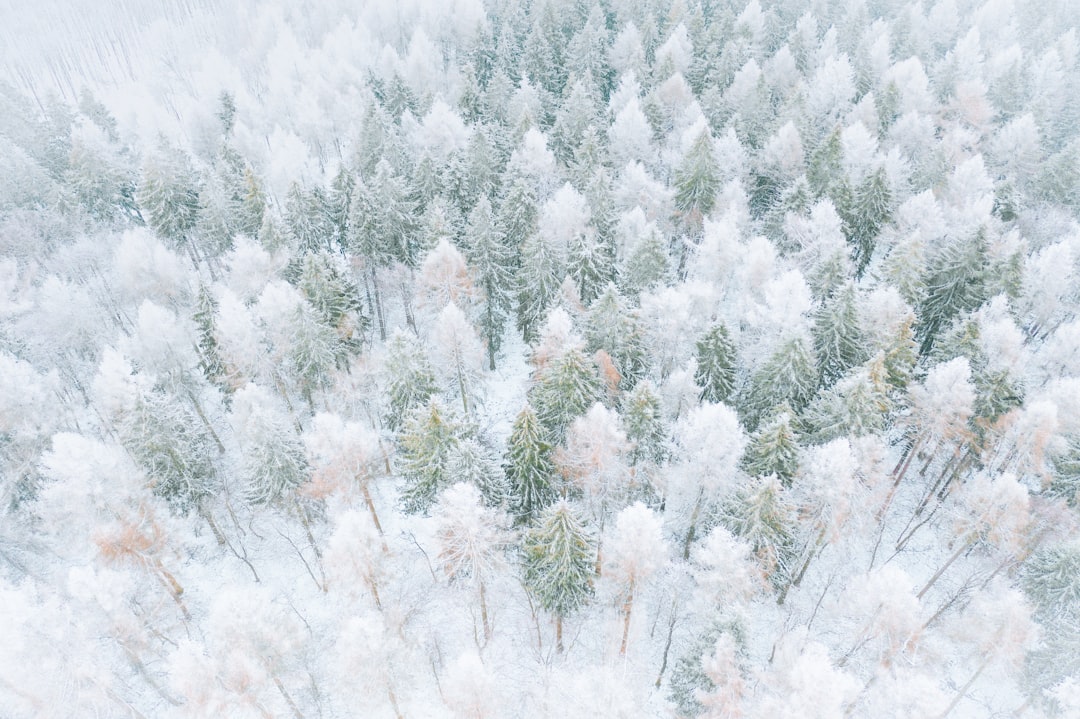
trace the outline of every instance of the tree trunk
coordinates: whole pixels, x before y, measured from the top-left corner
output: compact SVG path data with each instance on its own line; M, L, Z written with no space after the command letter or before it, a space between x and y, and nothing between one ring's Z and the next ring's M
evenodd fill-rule
M634 580L631 579L628 589L626 598L623 608L623 613L624 617L622 638L619 652L620 656L625 656L628 643L628 638L630 627L633 604Z
M964 697L968 691L988 665L993 655L991 652L987 654L973 675L961 689L942 713L936 719L943 719L948 716Z
M485 647L490 638L491 634L484 582L479 582L479 598L483 632Z
M386 342L386 330L381 301L381 297L377 280L374 266L369 266L369 275L373 290L374 296L374 304L380 335L381 341Z
M974 544L974 540L966 540L956 551L938 570L930 579L927 583L919 592L916 596L920 601L925 594L938 580L953 563Z
M675 602L673 601L667 636L662 657L662 663L656 680L654 686L659 689L668 663L668 659L673 637L674 629L676 623Z
M699 492L695 505L690 518L690 524L684 544L683 559L688 561L691 546L696 534L696 526L704 499L704 488L702 487Z
M562 653L564 649L563 642L563 635L562 616L557 614L556 615L556 649L558 653Z
M295 719L304 719L304 716L289 694L286 690L283 684L275 674L272 679L274 683L290 708Z
M361 492L365 503L371 515L374 525L380 536L383 552L388 553L389 551L381 525L366 481L361 481Z

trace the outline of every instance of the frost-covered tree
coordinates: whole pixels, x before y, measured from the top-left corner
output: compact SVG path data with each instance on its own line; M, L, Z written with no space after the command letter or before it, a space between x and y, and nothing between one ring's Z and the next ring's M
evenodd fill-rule
M845 233L852 246L852 253L856 276L861 276L870 262L874 253L877 237L890 219L892 210L892 191L884 168L880 168L866 177L856 188L849 207L845 209Z
M969 236L956 238L942 247L930 262L923 282L926 287L926 295L918 309L919 324L917 333L920 344L920 352L925 355L933 346L940 331L960 313L974 309L986 299L987 251L987 241L984 230L980 228L972 232Z
M712 138L707 128L703 128L686 153L675 175L674 184L676 190L675 206L679 216L690 230L695 231L700 228L703 220L712 210L719 192L721 183L720 168L714 155Z
M583 414L596 402L602 398L602 388L595 364L580 349L570 348L541 372L536 383L530 391L530 401L541 424L546 430L553 445L561 443L570 425L575 418Z
M575 419L568 429L564 446L558 450L555 457L557 466L574 494L582 497L597 519L602 531L604 525L608 504L624 499L628 493L630 475L625 459L628 444L616 413L596 402L584 415Z
M738 464L747 442L735 412L723 404L705 403L693 409L681 423L676 434L681 451L684 470L690 479L685 481L690 494L695 497L689 502L690 512L683 550L684 559L688 558L696 533L701 512L712 503L722 500L736 488L738 479Z
M817 314L813 330L814 350L822 385L829 387L850 369L867 359L866 342L859 315L854 287L850 284L836 292L824 302Z
M628 644L635 593L642 591L642 584L666 564L669 550L665 540L661 522L648 507L638 501L621 511L616 518L615 527L608 544L605 576L619 586L623 627L619 653L625 655Z
M367 329L368 317L363 313L359 289L351 280L344 269L334 260L333 256L323 253L311 253L304 256L301 262L296 284L317 313L323 324L334 329L338 336L336 356L338 364L342 363L348 355L359 351L363 337L362 333Z
M521 249L521 264L518 275L517 310L517 326L528 343L534 341L548 309L557 292L563 277L560 259L551 243L535 232L524 239Z
M511 510L519 523L526 523L536 518L543 509L554 501L558 495L556 470L552 455L552 447L545 439L546 433L531 406L527 404L515 419L508 442L504 465L509 487Z
M785 340L766 362L753 374L747 391L742 400L742 407L748 428L755 428L778 407L785 404L795 412L801 411L811 400L818 386L818 373L812 349L806 336L796 335Z
M736 373L736 348L724 324L718 324L713 327L696 342L695 349L696 366L695 381L701 388L701 400L714 403L727 401L734 390Z
M479 324L480 334L487 348L488 368L494 371L496 367L495 359L502 345L506 325L512 309L514 254L495 221L490 202L486 196L482 196L470 214L465 236L466 253L474 274L476 287L482 292Z
M288 192L285 208L285 225L297 249L301 252L314 252L322 250L332 252L335 229L329 201L323 188L317 184L307 189L294 182Z
M508 490L494 454L476 438L466 437L456 443L448 463L448 474L460 483L469 483L478 490L486 506L505 508L508 502Z
M200 181L188 155L181 150L164 143L155 154L146 159L139 185L137 198L148 223L155 232L175 248L183 248L192 253L192 259L196 260L198 256L190 236L198 218Z
M476 401L483 351L474 328L456 304L450 303L439 313L432 334L432 356L435 361L435 366L443 376L445 385L461 400L463 412L467 416L471 414Z
M387 375L387 407L385 417L386 424L392 430L399 429L413 409L426 403L429 398L438 391L435 374L421 346L414 338L399 330L392 336L387 344L385 367Z
M647 370L647 355L644 343L644 330L635 313L613 284L609 284L603 292L591 305L586 320L586 351L595 352L602 349L610 357L619 375L619 389L624 390L632 389Z
M439 492L452 481L450 467L464 433L464 428L437 397L431 397L425 406L417 407L411 414L399 433L400 469L406 483L401 495L403 509L408 513L426 513L436 500Z
M799 461L799 446L793 424L793 418L790 412L782 410L758 428L750 438L741 463L743 469L752 477L776 476L785 486L789 486L798 469Z
M306 480L309 468L303 446L294 425L269 392L255 384L249 384L235 393L231 412L232 420L241 439L241 463L240 474L247 500L255 505L270 504L289 499L292 492Z
M451 486L443 491L433 512L437 527L438 559L447 578L452 581L467 582L475 586L478 594L483 632L485 642L491 639L492 626L486 594L486 580L503 564L503 551L509 537L505 531L506 515L482 505L482 494L475 485L463 482Z
M185 513L194 508L207 517L206 501L216 492L219 481L214 461L220 450L206 426L201 423L193 410L177 395L161 390L141 392L130 411L125 413L118 422L117 433L121 442L147 474L153 485L155 493L167 501L174 510Z
M527 532L523 542L523 563L525 585L545 610L554 614L556 623L556 646L559 651L563 650L563 620L587 603L593 594L593 586L595 551L594 541L568 501L561 499L544 510L535 526Z
M765 575L773 586L778 589L784 586L793 575L797 558L797 538L796 509L779 480L774 475L755 479L741 488L720 506L717 517L721 524L752 547L753 552Z
M622 423L625 429L627 438L631 445L629 456L631 464L639 470L648 473L660 466L670 456L669 437L670 433L663 414L660 397L654 385L647 380L637 384L634 388L623 396L621 411Z
M199 287L193 319L196 326L197 336L196 345L200 360L199 367L208 381L226 390L232 389L227 382L227 370L221 353L216 335L216 315L218 311L218 303L206 286Z

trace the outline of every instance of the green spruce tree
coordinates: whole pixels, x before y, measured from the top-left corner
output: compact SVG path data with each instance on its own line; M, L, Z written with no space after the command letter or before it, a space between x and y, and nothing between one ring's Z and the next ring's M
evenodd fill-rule
M571 348L555 359L552 365L545 368L530 393L530 401L552 444L558 444L562 442L571 423L603 397L603 387L594 362L577 348Z
M472 268L476 286L483 294L479 323L480 335L486 346L490 371L496 369L496 356L502 344L506 325L511 313L513 294L513 255L504 238L496 226L489 199L482 195L470 215L465 237L466 256Z
M867 359L866 339L860 323L854 286L849 283L826 300L817 313L813 330L814 347L821 383L827 387L834 383L849 370Z
M593 540L567 500L561 500L545 509L538 522L525 536L523 546L524 581L527 588L545 610L555 615L557 650L563 651L562 630L563 620L588 602L593 593L594 567L596 548Z
M752 435L742 458L742 467L752 477L776 476L787 488L795 476L799 465L799 448L794 427L795 422L790 410L781 409Z
M464 429L437 397L431 397L426 406L419 407L410 415L398 437L401 473L406 483L401 496L404 511L409 514L426 513L435 502L440 491L456 481L451 473L452 463L457 455Z
M414 409L427 403L428 399L439 391L435 374L422 348L414 337L399 330L391 338L387 344L385 361L387 404L384 420L391 431L399 429Z
M796 413L801 412L814 396L818 386L818 372L812 349L806 337L799 334L785 340L774 353L753 375L747 392L743 398L742 405L745 421L749 429L756 429L762 420L773 413L778 407L785 404Z
M695 344L697 367L695 374L695 382L701 389L700 398L704 401L716 403L727 401L734 391L736 374L736 348L724 324L716 324Z
M529 523L537 517L541 511L556 499L556 470L552 457L553 448L545 439L546 434L531 406L527 404L518 415L513 425L504 462L504 468L509 487L511 512L519 523Z

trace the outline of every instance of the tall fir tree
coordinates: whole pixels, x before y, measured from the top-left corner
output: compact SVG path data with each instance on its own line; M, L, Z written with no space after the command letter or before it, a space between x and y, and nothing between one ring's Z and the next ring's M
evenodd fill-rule
M628 455L632 466L644 468L647 473L661 466L670 457L669 438L670 431L665 422L660 398L654 385L647 379L637 384L623 396L621 416L627 439L633 444Z
M364 331L368 324L368 318L363 314L359 290L331 255L320 252L306 255L300 262L296 284L324 324L335 330L338 338L334 354L338 365L343 367L349 355L359 352Z
M122 444L145 471L152 484L154 493L166 500L174 511L185 514L194 508L198 508L215 492L218 482L213 458L217 453L212 436L191 409L177 396L161 390L151 390L140 395L132 410L118 422L117 432Z
M157 153L148 157L144 165L136 197L148 224L154 231L174 248L187 249L196 260L198 252L191 244L191 234L196 225L200 208L199 195L201 180L188 155L181 150L163 143Z
M701 400L714 403L726 402L734 391L736 374L736 348L726 327L722 324L716 324L695 344L697 367L694 381L701 389Z
M830 386L849 370L867 359L866 338L861 326L854 286L850 283L828 298L817 313L813 330L814 349L822 385Z
M759 565L774 588L779 589L787 585L790 580L798 558L796 508L789 499L779 479L774 476L755 478L723 503L717 516L718 521L733 534L750 545Z
M504 468L509 486L511 512L518 523L529 523L539 516L540 512L554 501L558 495L556 484L557 474L552 455L553 448L545 439L546 434L531 406L527 404L518 415L513 424L504 462Z
M720 169L714 154L712 137L706 127L697 137L685 155L675 174L674 182L676 211L687 228L693 232L701 229L703 220L713 208L720 188Z
M981 229L966 237L955 238L939 250L937 254L929 263L924 282L926 293L918 309L918 319L917 338L920 345L920 354L925 355L932 349L939 333L956 317L963 312L975 309L986 299L986 279L988 271L987 253L988 249L985 232Z
M799 464L799 448L794 427L794 418L789 410L781 409L752 435L742 459L742 467L752 477L776 476L785 486L789 486L797 472Z
M779 406L786 404L796 413L801 412L814 396L818 386L818 372L811 345L804 335L798 334L785 340L773 354L753 375L747 392L743 398L742 406L745 421L749 429L754 429Z
M873 255L877 237L890 219L892 208L892 194L884 168L879 168L864 179L854 192L851 203L844 217L844 232L851 245L856 277L862 276Z
M218 303L205 285L200 285L196 300L196 306L193 318L197 332L196 345L199 356L199 368L210 383L227 392L232 388L227 379L227 371L216 336L216 316L218 312Z
M562 275L559 259L550 243L537 233L533 233L526 239L522 249L521 267L518 272L517 313L517 326L528 344L535 341L550 305L557 294L562 282Z
M619 375L619 390L630 390L648 372L648 358L644 342L644 329L635 312L613 284L609 283L602 293L591 305L586 320L586 352L605 351L611 359Z
M426 513L435 502L440 491L453 482L451 467L464 434L462 426L437 397L431 397L426 406L416 408L406 422L398 437L401 462L401 473L406 483L400 497L404 511L410 514Z
M434 372L422 348L415 338L399 330L391 338L387 344L385 361L387 404L384 419L388 428L392 430L399 429L414 409L427 403L428 399L439 391Z
M496 357L502 345L506 324L511 314L513 294L514 257L503 236L496 225L489 199L484 194L479 200L470 215L465 237L466 255L472 268L476 286L483 294L479 323L480 335L486 345L489 369L496 370Z
M332 216L332 209L324 189L318 185L306 189L295 183L290 188L286 202L285 224L299 252L306 253L324 250L330 252L334 251L335 226Z
M543 370L537 382L530 392L530 399L539 420L546 430L552 444L558 444L562 442L571 423L603 397L603 388L595 363L579 349L572 348L567 350L550 365Z
M563 620L587 603L593 594L594 566L596 549L593 540L567 500L560 500L543 511L537 524L525 535L523 546L524 581L527 588L545 610L555 615L557 650L563 651Z

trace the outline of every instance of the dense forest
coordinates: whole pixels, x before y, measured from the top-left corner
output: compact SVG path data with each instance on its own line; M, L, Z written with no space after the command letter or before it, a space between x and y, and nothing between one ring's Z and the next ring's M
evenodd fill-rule
M216 0L75 1L0 11L0 312L0 715L8 717L838 717L1080 717L1080 10L1067 1L476 0L298 4Z

